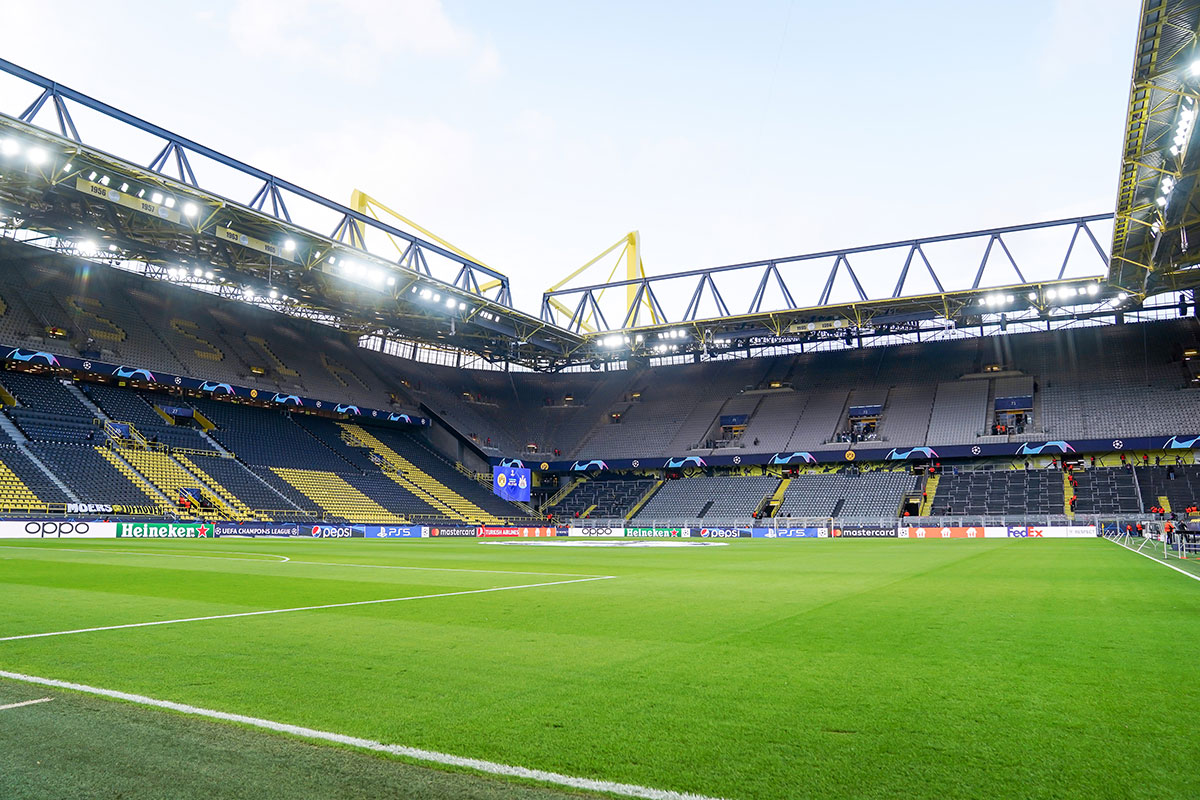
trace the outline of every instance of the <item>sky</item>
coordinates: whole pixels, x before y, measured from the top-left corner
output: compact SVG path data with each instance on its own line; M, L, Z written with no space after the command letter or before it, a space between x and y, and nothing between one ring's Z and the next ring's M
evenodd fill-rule
M537 314L542 292L631 230L640 230L646 270L653 274L945 233L1112 211L1137 22L1138 0L1009 0L1003 3L867 0L816 3L809 0L541 2L530 0L218 0L201 4L1 0L7 32L1 57L342 203L359 187L510 277L517 308ZM85 139L147 164L158 148L82 114L76 118ZM0 79L0 111L15 116L37 95L27 86ZM223 192L248 200L257 187L246 183ZM604 282L607 270L583 276L586 283ZM333 227L314 219L311 226L327 235Z

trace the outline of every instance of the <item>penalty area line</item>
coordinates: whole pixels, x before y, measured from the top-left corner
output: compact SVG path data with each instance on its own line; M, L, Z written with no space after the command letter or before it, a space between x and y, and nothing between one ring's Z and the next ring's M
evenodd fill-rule
M399 745L390 745L375 741L237 714L208 709L144 696L52 679L4 671L0 671L0 677L20 682L73 691L181 713L187 715L235 723L312 740L328 742L393 755L428 764L468 769L487 774L525 779L583 790L607 793L649 800L721 800L717 798L628 784L572 776Z
M0 711L4 711L52 701L54 699L50 697L46 697L42 698L36 699L4 705L0 705Z
M255 616L392 603L408 601L459 596L555 586L611 579L616 576L599 576L578 579L460 591L382 599L267 610L135 623L0 637L1 642L80 634L103 631L126 629Z
M1129 551L1154 561L1187 577L1200 582L1200 576L1187 571L1173 565L1154 556L1136 549L1129 547L1114 540L1108 540Z

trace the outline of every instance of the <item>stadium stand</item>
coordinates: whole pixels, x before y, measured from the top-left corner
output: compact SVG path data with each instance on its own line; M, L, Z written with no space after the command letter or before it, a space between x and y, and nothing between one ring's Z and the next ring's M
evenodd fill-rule
M1132 470L1111 468L1095 468L1075 471L1078 486L1074 489L1078 499L1074 514L1135 514L1142 511L1138 489Z
M606 478L602 479L585 480L579 483L556 504L548 509L559 520L568 520L576 518L617 519L625 518L636 502L642 498L657 482L651 479L634 479Z
M942 474L933 505L934 514L955 514L982 515L987 514L1030 515L1064 514L1064 495L1063 472L1050 469L1036 470L1001 469Z
M1141 500L1144 508L1159 507L1167 508L1174 513L1182 513L1189 507L1200 505L1200 466L1192 465L1169 465L1165 466L1135 467L1130 474L1135 476L1140 488Z
M86 444L41 442L29 444L30 451L59 477L82 502L100 504L163 505L163 499L143 480L134 476L131 469L113 456L106 448Z
M897 517L902 498L916 487L917 478L908 471L873 471L861 472L841 471L832 473L804 474L791 479L775 517L826 518L837 516L871 518Z
M274 467L273 471L283 480L307 497L331 518L356 523L393 524L404 524L409 521L391 512L347 482L343 477L330 472Z
M690 478L667 481L634 515L635 520L681 520L748 521L763 500L779 486L779 479L772 476L724 476L720 477Z

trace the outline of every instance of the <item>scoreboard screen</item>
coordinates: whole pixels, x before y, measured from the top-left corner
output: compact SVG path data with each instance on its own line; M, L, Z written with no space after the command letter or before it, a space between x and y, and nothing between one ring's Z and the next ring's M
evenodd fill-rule
M523 468L495 466L493 470L493 493L506 500L528 502L530 498L531 470Z

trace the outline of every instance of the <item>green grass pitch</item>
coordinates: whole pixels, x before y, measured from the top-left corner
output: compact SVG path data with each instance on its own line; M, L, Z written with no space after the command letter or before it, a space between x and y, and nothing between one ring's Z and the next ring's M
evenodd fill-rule
M0 637L277 609L432 595L424 599L0 641L0 670L69 681L389 743L601 780L724 798L1179 798L1200 796L1200 583L1103 540L735 541L722 546L657 549L497 546L468 541L43 541L0 546ZM0 705L48 695L54 702L0 712L0 796L81 796L78 786L124 773L124 797L342 797L317 777L344 773L361 785L345 797L568 797L573 791L449 773L229 725L0 680ZM208 759L216 781L167 780ZM489 592L479 590L572 580L573 574L614 578ZM101 742L108 757L84 753L84 741ZM143 757L148 765L142 782L127 779ZM140 738L181 742L160 752ZM31 747L47 756L35 769Z

